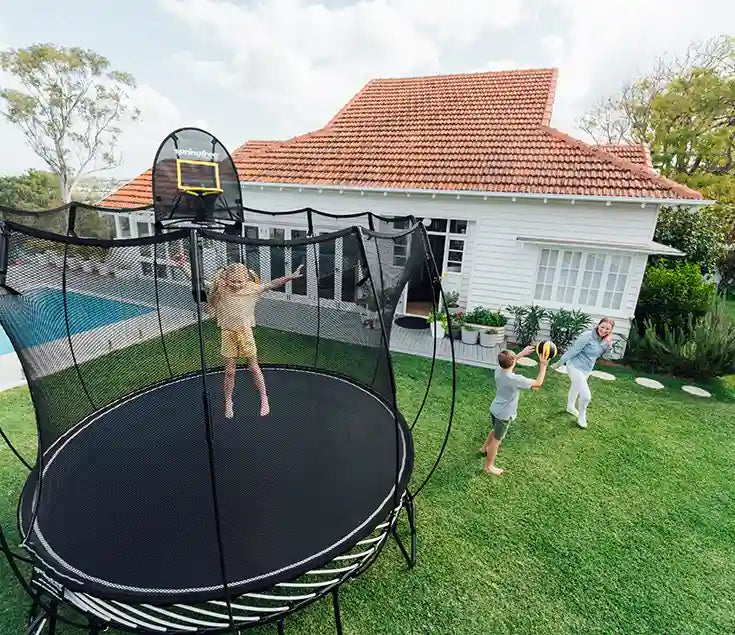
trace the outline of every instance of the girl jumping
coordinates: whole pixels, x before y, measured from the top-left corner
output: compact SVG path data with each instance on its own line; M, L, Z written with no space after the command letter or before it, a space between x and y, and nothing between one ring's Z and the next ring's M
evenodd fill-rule
M255 306L260 297L265 291L282 286L288 282L302 276L303 263L294 272L265 284L261 284L254 272L241 263L233 263L221 270L215 278L208 295L208 310L216 319L221 331L221 353L225 360L223 385L224 395L225 417L230 418L234 417L233 396L236 374L237 359L243 356L247 361L261 400L260 416L268 416L270 409L263 373L258 363L256 345L252 329L255 325ZM182 255L176 260L183 266L186 258ZM184 269L189 277L189 272Z

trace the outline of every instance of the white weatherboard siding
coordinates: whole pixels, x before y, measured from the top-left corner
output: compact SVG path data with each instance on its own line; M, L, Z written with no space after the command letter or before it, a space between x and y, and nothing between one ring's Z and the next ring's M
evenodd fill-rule
M549 308L581 308L595 319L609 314L616 319L615 334L626 337L635 308L648 254L608 248L561 246L567 250L631 257L621 308L607 309L534 299L541 249L555 249L555 245L542 245L518 241L519 236L604 243L646 244L652 240L658 213L658 205L634 203L571 202L549 199L545 204L543 200L482 198L451 195L426 196L351 192L302 190L248 187L244 191L245 204L258 209L277 210L297 209L307 206L334 214L345 214L370 211L382 215L398 215L413 214L418 217L470 220L465 242L462 274L446 273L444 288L460 290L460 306L470 310L477 305L503 310L509 305L527 305L534 302ZM544 327L539 335L548 335Z
M608 314L616 319L615 334L626 337L636 305L647 258L646 253L608 245L644 245L652 241L659 206L653 204L593 202L533 199L489 198L437 194L431 195L365 192L362 196L358 191L319 190L247 186L243 192L245 206L270 211L287 211L307 207L337 215L371 212L387 216L402 216L412 214L417 217L467 221L467 233L454 238L464 240L461 274L447 271L447 247L441 265L445 273L444 289L460 291L460 307L468 311L478 306L505 311L509 305L527 305L535 303L548 308L580 308L596 319ZM605 269L601 276L603 284L613 255L630 261L619 309L608 309L581 305L576 299L564 302L556 301L556 289L561 273L555 273L553 295L546 301L535 297L543 250L580 252L583 265L589 254L605 255ZM259 238L281 237L292 238L291 230L306 231L305 215L269 218L259 214L250 216L246 213L245 225L256 226ZM314 216L314 228L317 233L332 231L354 224L356 219L329 219ZM263 253L260 262L264 279L270 276L268 253ZM584 241L585 245L554 245L553 241ZM337 244L336 263L341 262L341 244ZM392 255L385 253L384 262L390 262ZM454 237L450 233L446 238L447 246ZM138 227L131 227L132 235L138 234ZM577 277L578 287L583 274L580 270ZM533 239L551 241L541 245ZM539 336L548 334L544 327Z

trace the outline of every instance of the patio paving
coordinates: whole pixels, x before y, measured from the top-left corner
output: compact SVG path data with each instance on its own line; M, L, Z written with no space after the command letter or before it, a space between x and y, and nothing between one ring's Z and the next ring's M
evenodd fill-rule
M393 324L391 334L390 347L391 351L431 358L434 351L435 341L428 329L424 330L408 329ZM495 368L497 364L497 356L500 350L498 346L490 348L478 345L465 344L460 341L454 341L454 355L456 363L489 368ZM449 336L436 340L436 358L451 361L451 344Z

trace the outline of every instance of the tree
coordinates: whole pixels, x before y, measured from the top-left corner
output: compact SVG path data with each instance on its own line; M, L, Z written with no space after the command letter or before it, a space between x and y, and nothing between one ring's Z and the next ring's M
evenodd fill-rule
M725 245L732 222L727 216L712 207L707 207L700 211L696 211L684 208L676 208L664 207L660 212L654 236L655 240L684 252L684 257L664 258L659 260L670 266L680 261L697 265L702 273L710 276L716 273L726 254Z
M722 36L691 45L682 57L660 57L649 72L625 85L618 94L601 99L582 119L579 125L599 143L642 143L649 147L654 168L666 177L700 191L707 198L720 202L695 214L681 208L663 209L656 230L656 239L684 251L686 261L698 264L704 273L713 273L726 253L724 245L732 240L735 214L735 37Z
M12 208L35 211L45 210L56 207L62 204L62 198L58 178L54 173L30 169L18 176L10 176L0 177L0 205Z
M20 128L32 149L59 178L63 202L69 202L75 186L84 175L117 167L123 158L115 151L120 131L119 124L126 118L136 121L141 113L131 105L129 91L135 87L135 80L130 74L111 70L109 60L94 52L76 47L68 48L47 44L36 44L24 49L10 49L0 52L0 67L17 79L22 88L0 87L0 113L10 122Z

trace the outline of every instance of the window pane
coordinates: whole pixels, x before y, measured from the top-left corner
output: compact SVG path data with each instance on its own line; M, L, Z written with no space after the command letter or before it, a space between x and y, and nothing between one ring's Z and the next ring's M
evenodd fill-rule
M449 248L450 250L454 250L463 251L464 247L464 241L462 240L450 240L449 243Z
M632 260L631 256L611 256L610 265L602 306L605 308L619 309L622 304L625 289L627 285L628 274Z
M127 238L131 236L131 230L130 219L126 216L119 216L120 232L120 237Z
M451 263L453 262L448 262L447 265L447 269L449 272L456 273L461 273L461 264Z
M582 252L574 252L566 251L562 254L558 286L556 292L556 300L565 303L571 303L573 300L579 274L579 268L582 256Z
M450 233L461 234L466 234L467 230L467 220L451 220L450 223Z
M335 242L332 240L318 244L318 293L319 297L334 299L335 287Z
M588 254L585 259L584 266L584 273L579 295L578 303L582 305L593 306L597 305L602 274L604 269L605 259L605 255Z
M285 253L283 247L269 246L270 254L270 276L272 281L285 275ZM285 240L285 230L281 228L270 228L270 240ZM280 286L272 290L278 292L285 292L284 286Z
M291 260L292 270L295 270L301 264L305 265L302 271L303 276L295 279L291 282L292 293L296 295L307 295L306 266L306 255L307 245L296 245L291 248ZM302 239L306 237L307 233L305 230L291 229L291 239Z
M433 219L429 227L427 227L427 231L434 232L446 232L447 226L447 219Z
M453 251L449 251L448 256L448 260L450 261L457 262L461 263L463 255L462 252Z

